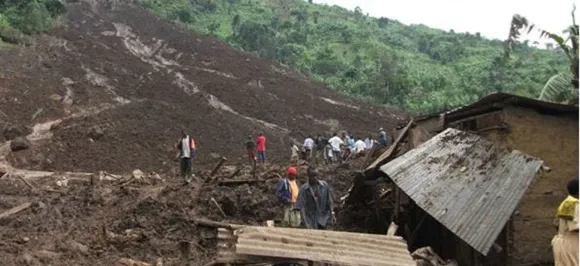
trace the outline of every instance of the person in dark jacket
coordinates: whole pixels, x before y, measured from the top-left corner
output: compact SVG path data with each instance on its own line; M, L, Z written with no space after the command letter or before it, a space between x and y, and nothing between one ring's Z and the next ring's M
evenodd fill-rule
M334 215L332 194L328 185L325 181L317 180L318 172L314 167L310 166L307 171L308 178L308 182L301 186L296 207L300 209L302 221L306 228L311 229L318 229L325 230L329 224L335 223L336 220Z
M256 158L255 151L256 145L254 141L252 140L252 136L250 135L248 135L245 145L247 150L247 154L250 164L253 168L255 168L256 162Z
M299 227L301 222L300 213L299 209L296 208L296 202L298 198L299 192L299 185L297 179L297 169L292 166L287 169L286 177L281 179L279 183L276 191L276 195L281 203L284 205L284 214L283 225L291 227Z

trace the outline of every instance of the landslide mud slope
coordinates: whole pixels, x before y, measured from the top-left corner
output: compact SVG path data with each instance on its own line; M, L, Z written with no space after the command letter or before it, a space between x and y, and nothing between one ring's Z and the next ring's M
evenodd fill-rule
M78 3L71 5L59 28L47 36L38 36L33 46L0 51L0 116L5 128L25 128L18 131L33 142L30 149L10 154L7 141L0 151L14 167L63 171L99 171L126 172L137 168L159 172L173 167L172 158L175 154L173 146L183 127L196 138L199 151L198 164L212 163L216 153L235 160L244 155L243 144L246 135L264 132L268 138L270 158L285 159L289 140L302 139L303 134L347 130L366 135L379 127L392 128L401 120L401 113L360 103L337 94L279 65L233 49L215 39L198 35L161 20L139 7L119 4L105 8L97 4Z

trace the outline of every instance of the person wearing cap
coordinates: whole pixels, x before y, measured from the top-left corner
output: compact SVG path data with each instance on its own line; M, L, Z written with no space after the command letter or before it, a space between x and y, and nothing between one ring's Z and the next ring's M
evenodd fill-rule
M276 195L281 203L284 205L284 212L283 225L291 227L299 227L301 222L300 214L300 210L296 207L296 203L299 196L299 185L297 179L297 169L292 166L287 169L286 176L279 181L278 187L276 191Z
M379 136L378 143L383 147L388 147L388 139L387 134L383 128L381 128L383 127L379 128Z
M336 221L333 209L333 201L331 192L328 184L324 181L317 179L318 175L318 171L313 166L309 166L307 170L308 182L302 185L298 196L297 207L299 208L303 223L307 229L314 229L325 230L329 224L336 223Z

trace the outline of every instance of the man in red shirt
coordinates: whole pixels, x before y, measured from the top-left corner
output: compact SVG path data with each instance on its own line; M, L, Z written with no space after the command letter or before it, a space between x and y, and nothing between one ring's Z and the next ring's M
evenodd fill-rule
M266 158L266 140L265 136L261 133L259 133L256 141L257 151L258 162L263 163L265 162Z

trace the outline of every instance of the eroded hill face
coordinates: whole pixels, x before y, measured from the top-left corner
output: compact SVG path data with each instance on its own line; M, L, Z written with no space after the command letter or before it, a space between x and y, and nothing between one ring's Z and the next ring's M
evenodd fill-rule
M85 3L71 5L61 27L48 36L39 36L35 46L0 51L0 87L2 119L7 127L29 127L21 134L27 134L32 144L28 150L11 153L7 142L0 150L13 166L37 169L67 171L96 171L100 170L125 172L134 169L152 170L169 169L176 151L173 146L183 127L194 136L198 146L198 163L212 163L216 153L235 161L244 155L243 143L248 135L263 132L268 139L268 155L279 160L287 160L289 141L294 139L302 141L304 134L348 130L360 135L374 133L378 127L393 128L401 118L400 113L363 104L338 95L300 75L278 65L235 50L214 39L196 35L160 20L138 7L118 5L111 9Z

